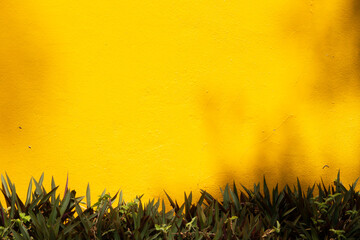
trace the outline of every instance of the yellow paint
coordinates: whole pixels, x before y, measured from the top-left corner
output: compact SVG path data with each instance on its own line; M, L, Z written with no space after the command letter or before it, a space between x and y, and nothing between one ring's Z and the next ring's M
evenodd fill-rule
M265 174L270 183L294 183L297 175L307 184L323 178L328 182L335 178L337 171L341 169L344 182L349 183L356 179L360 172L360 53L359 0L304 0L246 1L242 0L180 1L93 0L63 1L34 0L30 1L2 0L0 6L0 157L3 174L6 170L23 196L30 176L39 177L44 170L47 184L53 175L62 188L68 171L72 188L83 194L89 181L94 197L105 188L112 193L121 187L128 201L137 194L145 194L146 198L163 197L163 188L180 200L184 191L198 193L201 188L217 194L219 187L232 180L250 186ZM325 164L331 167L322 169Z

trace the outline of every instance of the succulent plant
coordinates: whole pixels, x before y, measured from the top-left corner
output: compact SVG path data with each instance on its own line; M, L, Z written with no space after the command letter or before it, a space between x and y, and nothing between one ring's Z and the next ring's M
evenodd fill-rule
M17 194L15 186L7 175L1 176L2 186L1 191L4 195L5 203L0 203L0 239L30 240L55 239L128 239L134 240L181 239L214 239L218 240L255 239L360 239L360 196L356 188L356 182L347 188L340 182L340 172L336 179L331 185L327 186L322 182L312 186L303 191L299 180L292 188L286 185L281 191L277 185L270 190L264 177L262 187L256 183L252 189L243 187L243 191L239 191L235 183L228 185L221 189L222 199L217 199L205 191L201 191L200 199L194 202L192 193L184 195L184 202L180 205L165 192L170 205L172 209L166 211L164 200L151 200L144 203L141 196L136 197L133 201L125 202L121 191L112 196L104 191L99 197L96 203L91 204L90 189L88 184L85 197L76 197L76 191L70 189L66 180L65 191L62 198L58 192L58 187L52 177L51 189L48 193L43 186L44 173L37 182L33 177L30 181L25 201L21 200Z

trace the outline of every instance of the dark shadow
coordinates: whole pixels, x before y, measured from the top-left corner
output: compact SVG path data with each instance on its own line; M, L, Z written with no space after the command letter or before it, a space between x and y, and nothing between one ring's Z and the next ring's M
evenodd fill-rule
M202 96L202 107L209 145L219 170L213 174L221 173L220 187L235 180L237 184L261 182L265 174L270 183L295 185L297 176L305 184L312 184L329 171L322 166L329 165L332 172L341 166L337 158L341 158L333 148L340 147L335 144L344 139L326 139L339 135L337 126L333 126L316 129L327 121L326 117L332 117L331 112L334 103L341 103L349 96L359 102L360 94L360 0L349 0L341 6L341 11L337 12L335 17L328 20L337 24L325 24L320 31L307 12L307 21L305 25L299 13L289 11L289 15L294 14L300 18L291 17L299 26L306 25L300 34L294 32L293 39L283 40L291 42L293 48L298 45L308 52L306 56L298 56L303 59L305 68L310 74L302 77L308 78L302 86L296 85L292 91L296 92L298 86L301 92L295 102L299 107L302 119L313 120L302 124L301 120L290 119L272 134L270 126L255 126L249 133L249 140L250 144L242 146L236 143L227 143L223 131L232 132L228 129L242 129L230 126L223 128L227 124L243 124L247 110L246 97L230 107L225 113L218 109L224 108L221 95L227 95L223 99L231 99L235 97L232 92L222 93L216 89L208 92L206 96ZM237 171L224 163L239 162L250 163L255 166L249 176L245 176L241 171ZM226 144L231 144L251 150L255 149L256 153L251 155L251 159L244 159L242 152L230 147L226 147ZM340 121L344 118L353 118L356 122L355 110L350 110L347 116L341 116L339 111L335 117ZM310 137L319 137L312 144L311 155L306 152L309 148L307 140L305 136ZM302 136L302 128L312 129L316 133ZM274 110L274 114L281 113L286 116L289 110L284 103L284 110ZM226 118L235 118L232 122L222 121L221 114L227 114ZM280 140L275 144L269 144L265 141L272 141L273 136ZM267 137L260 134L264 129L268 131ZM360 150L355 150L353 155L360 155ZM354 167L359 169L360 174L360 162ZM313 156L317 156L321 159L309 159ZM286 17L280 22L286 24ZM293 52L301 54L300 50ZM234 135L239 133L232 131ZM246 165L246 169L252 168ZM316 3L319 5L327 3ZM316 117L311 116L313 112ZM315 34L313 37L308 34ZM293 78L298 76L289 76Z
M255 160L256 169L254 169L254 175L256 180L262 182L265 175L269 187L274 187L277 183L281 188L287 184L291 185L296 183L296 177L304 178L305 176L297 168L305 163L306 154L301 142L302 141L296 122L292 115L288 115L278 127L272 129L273 133L268 133L264 138L263 134L259 136L259 140L257 146L257 155Z
M360 0L350 0L342 2L345 10L339 13L336 19L333 19L334 24L329 25L324 35L319 40L317 44L312 47L318 59L320 72L316 82L315 82L312 96L315 102L319 101L326 108L331 109L339 103L346 104L350 106L355 106L360 100ZM359 109L355 109L345 115L340 117L347 121L348 118L357 119ZM332 156L327 157L334 162L342 162L342 156ZM360 161L355 168L358 168L357 175L360 175ZM359 149L360 142L356 143L352 142L353 146ZM360 150L357 151L356 155L360 157ZM341 168L342 164L338 164L337 168ZM360 137L357 137L357 141L360 141ZM348 100L351 96L352 102ZM354 159L354 162L358 161ZM353 158L357 157L354 155Z
M360 85L360 1L358 0L352 0L352 13L351 17L353 20L353 21L355 24L354 28L356 32L356 42L355 40L356 48L356 53L355 67L357 75L357 80L359 83ZM358 173L360 176L360 161L358 164ZM360 152L358 153L359 157L360 157ZM358 144L359 146L360 144L360 143ZM360 148L360 146L357 147Z
M301 141L299 135L297 134L297 130L296 126L294 126L293 122L289 121L287 125L286 123L281 130L281 134L283 135L285 139L282 146L282 149L279 154L279 177L278 181L279 185L283 186L287 184L291 185L295 183L297 177L303 179L304 175L301 175L301 171L297 171L296 167L305 164L305 155L301 154L305 151L304 150L301 145Z
M351 30L349 31L354 31L356 36L355 39L355 43L356 49L355 47L356 52L356 56L355 63L354 62L357 72L357 79L360 83L360 1L356 0L352 0L352 15L351 17L354 24L353 29L355 30Z
M350 94L358 97L360 90L360 11L360 1L356 0L352 0L344 4L346 11L339 13L336 19L332 19L334 24L329 25L325 32L322 36L319 36L318 42L313 46L313 50L316 54L319 64L319 75L314 85L314 92L313 97L318 100L316 97L323 99L324 97L328 99L328 105L333 104L333 101L341 99Z

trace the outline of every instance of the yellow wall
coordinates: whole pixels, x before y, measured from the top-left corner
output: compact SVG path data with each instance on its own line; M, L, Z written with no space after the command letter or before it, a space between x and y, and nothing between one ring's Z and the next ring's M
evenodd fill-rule
M106 187L112 194L121 187L128 201L135 195L144 193L146 198L163 197L163 188L180 200L184 191L198 192L201 188L217 194L219 186L234 179L246 185L251 185L265 174L270 182L294 183L297 175L308 184L323 178L327 181L333 180L341 168L344 182L349 183L356 179L360 172L360 51L360 5L358 0L287 0L263 1L225 0L189 1L151 0L59 1L37 0L29 1L1 0L0 5L0 152L1 173L7 171L23 196L30 176L39 177L44 170L47 183L52 175L63 186L68 171L71 185L82 195L89 181L94 197ZM331 167L322 169L325 164Z

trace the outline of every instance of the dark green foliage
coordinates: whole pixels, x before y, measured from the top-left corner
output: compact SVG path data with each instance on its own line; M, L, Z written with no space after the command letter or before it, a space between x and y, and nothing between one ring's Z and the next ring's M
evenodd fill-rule
M359 192L355 190L356 182L347 188L341 183L339 175L332 185L327 186L322 182L303 191L299 182L292 188L286 186L280 191L277 185L274 189L269 189L264 178L262 187L257 183L252 190L243 187L245 191L239 191L234 183L231 189L228 184L222 191L222 202L203 190L200 199L194 203L192 193L184 196L184 203L180 205L165 192L171 207L170 211L165 210L165 201L154 200L143 203L140 196L131 201L126 203L121 192L112 197L104 191L92 206L91 202L89 185L85 197L77 197L75 190L70 190L66 181L65 192L61 198L53 178L51 184L51 189L48 193L43 186L44 175L37 181L31 178L25 202L21 201L16 192L15 186L7 176L1 176L3 194L6 206L0 203L0 239L28 240L33 239L39 240L46 239L130 239L138 240L146 239L150 240L165 239L209 240L258 239L360 239L360 197Z

